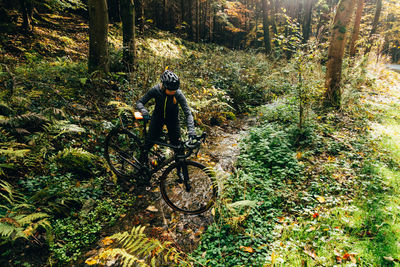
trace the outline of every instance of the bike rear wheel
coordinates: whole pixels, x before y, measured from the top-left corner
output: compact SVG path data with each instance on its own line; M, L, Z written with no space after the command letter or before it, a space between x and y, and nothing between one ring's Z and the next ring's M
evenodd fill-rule
M118 177L126 179L133 178L137 175L140 169L139 158L141 151L141 142L139 138L134 134L126 129L122 128L115 128L110 132L106 138L105 143L105 158L111 169Z
M210 169L200 163L188 160L181 163L175 163L169 166L160 179L160 190L163 198L171 208L177 211L189 214L199 214L205 212L214 204L217 194L217 187L213 173ZM178 171L184 174L189 178L189 182L182 181L178 175Z

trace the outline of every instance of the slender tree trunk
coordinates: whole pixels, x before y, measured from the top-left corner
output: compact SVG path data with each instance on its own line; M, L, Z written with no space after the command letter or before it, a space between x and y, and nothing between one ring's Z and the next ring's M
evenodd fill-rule
M180 3L181 9L181 21L184 22L186 21L185 14L185 0L181 0L181 5Z
M128 71L133 70L135 61L135 15L134 0L120 0L121 6L122 29L123 33L123 61Z
M212 3L210 3L210 7L209 22L209 31L208 36L209 34L209 41L212 42L213 40L213 31L214 23L215 9Z
M263 19L263 24L264 38L265 50L268 55L271 51L270 35L269 30L270 25L269 22L268 13L267 0L262 0Z
M189 0L188 3L188 17L189 31L188 36L189 34L189 38L193 40L194 39L193 28L194 27L193 22L193 0Z
M365 54L370 52L371 48L372 48L373 36L376 32L378 25L382 7L382 0L377 0L376 4L376 8L373 22L371 31L368 39L369 41L366 49Z
M167 16L168 12L167 14L167 0L163 0L162 19L163 18L161 25L163 25L162 29L167 29L169 28Z
M306 2L304 8L305 12L304 14L303 33L303 43L306 43L308 40L311 34L311 24L312 16L313 0L306 0Z
M195 0L196 2L196 42L199 42L200 26L200 0Z
M340 108L341 94L340 88L340 84L342 68L342 63L344 52L346 36L346 32L348 31L348 26L351 19L351 15L353 12L355 0L341 0L338 6L334 20L331 37L330 44L328 51L328 59L326 77L325 84L326 90L324 96L324 103L325 107L329 107Z
M358 0L357 7L356 15L355 19L354 24L350 46L350 56L353 57L355 56L356 48L355 44L358 38L359 34L361 19L364 6L364 0Z
M33 30L32 19L33 13L33 9L31 0L19 0L20 6L20 8L22 15L23 20L22 27L25 31L31 31Z
M134 2L135 10L135 14L137 14L136 22L137 22L139 32L143 33L144 31L145 16L144 9L145 11L144 7L145 3L144 0L135 0Z
M117 22L121 22L120 11L120 5L119 0L108 0L107 3L108 8L109 22L112 23Z
M92 72L96 70L100 70L108 74L109 70L108 39L108 15L107 4L106 0L88 0L89 16L89 63L88 61L89 72Z

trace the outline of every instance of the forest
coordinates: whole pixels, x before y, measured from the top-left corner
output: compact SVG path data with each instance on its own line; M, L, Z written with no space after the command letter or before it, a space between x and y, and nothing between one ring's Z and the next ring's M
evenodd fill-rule
M0 0L0 266L302 266L400 266L400 0L41 0ZM177 147L173 147L169 125L161 130L161 141L152 147L148 158L142 159L146 145L147 119L137 117L137 101L157 85L162 90L164 119L171 110L167 108L167 101L182 107L178 117L182 143ZM180 89L171 95L162 75L173 72L180 79ZM190 107L196 135L190 131L190 119L181 101ZM146 108L154 115L157 111L157 99L146 104ZM201 206L202 197L211 199Z

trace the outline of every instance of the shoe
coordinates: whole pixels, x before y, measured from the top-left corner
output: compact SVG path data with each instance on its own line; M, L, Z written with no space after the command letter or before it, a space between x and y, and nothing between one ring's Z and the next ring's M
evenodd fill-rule
M181 172L177 172L178 179L176 181L177 183L182 184L184 182L184 178L182 173Z

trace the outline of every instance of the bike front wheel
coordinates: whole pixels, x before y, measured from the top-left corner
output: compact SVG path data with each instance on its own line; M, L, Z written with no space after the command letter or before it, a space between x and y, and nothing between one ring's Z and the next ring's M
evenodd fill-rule
M126 129L122 128L115 128L110 132L106 138L105 143L105 158L111 169L118 177L126 179L134 178L139 171L140 165L138 160L141 152L141 143L139 138L134 134Z
M160 190L163 198L171 208L177 211L189 214L199 214L205 212L214 204L217 194L217 186L215 180L215 176L212 171L212 170L197 162L188 160L181 163L174 163L167 168L160 179Z

